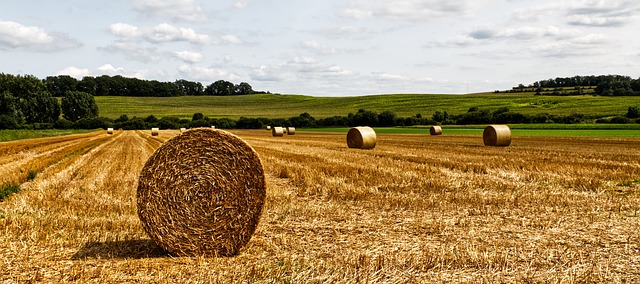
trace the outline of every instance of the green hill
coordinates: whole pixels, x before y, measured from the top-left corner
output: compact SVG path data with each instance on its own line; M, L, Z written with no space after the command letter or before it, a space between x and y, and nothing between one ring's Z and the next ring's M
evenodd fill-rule
M187 118L198 112L210 117L223 118L255 117L278 118L288 118L307 112L317 118L336 116L345 116L349 113L355 113L359 108L379 112L389 110L401 117L408 117L419 113L425 116L430 116L436 111L446 111L451 114L465 113L471 107L493 110L502 107L508 107L511 111L527 114L545 113L559 115L567 115L573 113L597 116L625 115L628 106L640 106L640 97L565 96L535 96L531 93L515 94L501 94L487 93L486 94L454 95L412 94L381 95L348 97L317 97L297 95L284 95L264 94L237 96L140 97L95 96L101 117L116 118L123 114L141 117L152 115L157 117L172 116Z

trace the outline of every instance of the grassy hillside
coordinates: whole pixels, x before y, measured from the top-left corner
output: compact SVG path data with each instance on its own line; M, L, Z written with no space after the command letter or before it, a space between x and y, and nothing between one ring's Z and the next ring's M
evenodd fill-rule
M458 95L433 95L405 94L350 97L316 97L297 95L280 95L266 94L242 96L216 97L207 96L189 97L95 97L102 117L116 118L123 114L141 117L152 115L159 117L174 116L189 118L196 112L200 112L209 117L219 117L237 118L242 116L249 117L288 118L306 112L317 118L328 117L338 115L343 116L362 108L379 112L389 110L402 117L410 116L420 113L424 116L430 116L437 110L446 111L452 114L464 113L471 107L494 110L500 107L507 107L512 111L528 114L545 113L563 115L574 113L609 116L610 115L624 115L630 105L640 106L640 97L557 96L535 96L531 94L490 94Z

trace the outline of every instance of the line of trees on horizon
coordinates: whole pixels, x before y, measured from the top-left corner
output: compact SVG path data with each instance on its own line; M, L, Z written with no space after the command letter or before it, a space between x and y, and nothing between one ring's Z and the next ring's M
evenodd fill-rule
M585 88L593 88L594 94L604 96L640 96L640 78L634 79L629 76L617 75L591 75L588 76L558 77L554 79L549 79L537 81L528 85L520 84L516 87L512 88L511 92L524 92L535 91L537 95L582 95ZM561 91L567 88L574 88L574 91ZM545 91L550 89L553 91Z

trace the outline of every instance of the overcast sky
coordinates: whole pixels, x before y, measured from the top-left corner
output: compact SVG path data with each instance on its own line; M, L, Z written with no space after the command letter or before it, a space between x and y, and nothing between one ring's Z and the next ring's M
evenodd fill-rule
M543 79L581 75L617 74L640 78L640 1L524 0L236 0L221 1L187 0L118 0L100 1L0 0L0 73L29 74L42 78L52 75L67 74L80 79L84 76L118 75L163 81L182 79L208 84L220 79L235 83L248 82L254 89L286 94L300 94L318 96L341 96L398 93L465 93L508 89L520 83L527 84Z

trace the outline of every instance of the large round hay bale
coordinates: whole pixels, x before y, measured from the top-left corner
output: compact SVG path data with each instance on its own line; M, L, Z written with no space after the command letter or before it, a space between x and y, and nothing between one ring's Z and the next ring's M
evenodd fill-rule
M107 128L107 134L113 134L114 130L113 128Z
M141 172L137 192L138 215L145 231L158 245L173 255L180 256L233 256L248 243L258 223L266 195L264 171L258 155L248 144L238 137L226 131L206 128L199 128L187 131L168 140L157 149L146 162Z
M295 135L295 127L287 127L287 131L286 131L288 135Z
M273 128L270 126L266 126L266 130L269 131Z
M272 136L277 137L282 137L284 134L284 129L281 127L273 127L272 130Z
M159 128L152 128L151 131L151 135L154 136L158 136L159 134Z
M491 125L484 128L483 134L483 140L485 146L509 146L511 142L511 133L510 128L506 125Z
M440 135L442 134L442 130L441 126L437 126L437 125L435 126L431 126L430 129L430 135Z
M370 127L353 127L348 131L347 136L347 143L349 148L368 149L373 149L376 145L377 138L374 130Z

